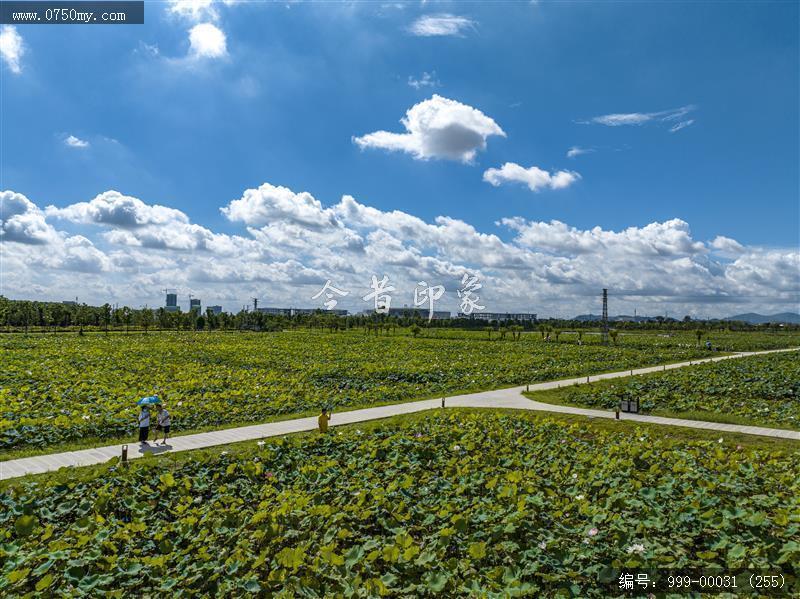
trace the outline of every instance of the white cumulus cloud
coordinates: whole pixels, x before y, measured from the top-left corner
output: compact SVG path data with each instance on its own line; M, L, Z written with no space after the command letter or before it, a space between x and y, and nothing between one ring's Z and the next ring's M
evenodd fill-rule
M60 209L52 205L46 208L47 216L68 220L75 223L109 225L126 229L140 227L148 225L160 225L172 222L189 223L188 216L178 210L159 205L149 205L137 198L124 195L114 190L109 190L98 195L88 202L79 202Z
M516 241L523 246L551 251L566 255L609 252L631 255L673 258L698 255L707 252L703 243L692 238L688 223L679 219L674 219L660 223L652 223L642 227L631 227L619 232L605 230L599 227L588 230L581 230L556 220L549 222L526 221L520 218L502 219L502 224L517 232Z
M564 189L582 178L578 172L564 170L551 172L533 166L526 168L508 161L499 168L490 168L483 173L483 180L496 187L502 184L515 182L527 185L531 191L537 192L543 189Z
M295 193L289 188L265 183L258 188L246 190L241 198L233 201L220 210L229 220L242 222L250 226L262 226L277 222L288 222L312 228L319 228L329 226L338 226L336 216L332 210L323 208L321 203L308 192Z
M21 59L25 52L25 48L22 37L14 26L10 25L3 25L0 29L0 55L12 73L16 74L20 74L22 70L21 63Z
M65 145L69 147L82 149L90 146L89 142L81 139L73 135L68 135L64 140Z
M717 236L709 245L715 250L721 253L730 254L734 255L743 253L746 249L738 242L731 238L723 236Z
M406 130L405 134L381 130L358 137L354 137L353 141L361 148L374 148L408 153L421 160L434 158L456 160L467 163L471 162L478 151L486 148L486 141L491 136L506 137L505 133L495 121L477 109L459 102L435 94L430 98L412 106L401 121Z
M583 229L558 221L543 222L514 216L499 220L500 230L485 230L445 214L428 221L401 210L382 210L347 195L329 204L305 192L263 182L220 208L230 223L241 225L241 232L223 233L193 222L185 212L110 190L84 202L43 210L19 192L7 191L0 194L3 294L14 298L36 297L59 300L76 296L75 272L79 272L82 302L161 305L161 290L168 286L203 298L204 305L218 303L236 311L252 297L266 298L274 306L316 307L322 304L312 299L326 280L349 293L337 306L356 312L371 306L359 299L369 291L370 276L387 274L395 290L392 306L411 305L418 281L444 285L447 291L435 308L458 311L456 291L465 272L476 273L482 282L481 303L493 311L528 311L560 316L599 311L599 291L610 287L611 313L663 314L666 305L671 314L729 315L747 311L771 313L795 309L800 299L800 252L796 248L766 249L743 245L731 238L719 236L709 243L694 239L688 223L679 218L613 230L598 227ZM49 219L68 219L81 233L69 235L49 224ZM499 237L503 230L512 232L509 240Z
M212 23L201 23L192 27L189 33L190 47L190 55L196 58L219 58L224 57L227 53L227 45L225 33Z
M57 242L59 238L54 228L46 222L44 213L31 201L25 195L8 190L0 192L0 241L34 245L45 245Z
M443 36L462 36L464 32L475 28L476 22L466 17L443 13L444 14L425 15L421 16L410 25L409 30L413 35L422 37Z

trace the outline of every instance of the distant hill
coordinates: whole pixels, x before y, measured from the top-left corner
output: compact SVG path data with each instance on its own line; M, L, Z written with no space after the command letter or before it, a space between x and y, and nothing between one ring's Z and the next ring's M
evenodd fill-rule
M775 323L800 324L800 314L787 312L770 315L763 315L756 313L748 313L731 316L721 319L728 321L740 321L752 324Z

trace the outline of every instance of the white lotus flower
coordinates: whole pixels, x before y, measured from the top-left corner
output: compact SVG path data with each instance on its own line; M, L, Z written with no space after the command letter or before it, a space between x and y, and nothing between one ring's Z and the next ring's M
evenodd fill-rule
M645 549L644 545L640 543L635 543L628 547L627 552L629 554L635 553L640 554L644 553Z

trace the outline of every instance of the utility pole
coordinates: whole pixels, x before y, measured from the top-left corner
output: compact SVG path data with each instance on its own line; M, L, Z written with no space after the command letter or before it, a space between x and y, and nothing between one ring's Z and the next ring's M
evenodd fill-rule
M602 304L602 345L608 345L608 316L607 293L608 290L605 288L603 289Z

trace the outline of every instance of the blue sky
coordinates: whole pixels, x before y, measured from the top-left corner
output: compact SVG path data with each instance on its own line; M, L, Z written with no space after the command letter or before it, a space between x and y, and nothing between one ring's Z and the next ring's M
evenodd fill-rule
M541 236L521 240L532 224L559 221L574 230L571 237L589 239L596 226L608 234L680 219L679 233L707 248L655 253L677 264L689 257L691 277L698 266L724 278L697 291L705 305L733 295L748 296L748 308L796 309L800 274L796 270L800 228L798 193L798 3L756 3L304 3L146 3L145 26L20 26L4 35L2 75L2 177L0 188L25 196L62 241L79 234L108 259L98 271L82 267L89 280L88 298L98 300L127 275L114 257L126 245L153 251L134 237L113 236L113 224L46 210L46 206L67 210L111 189L149 205L178 209L193 224L219 235L252 238L247 229L271 223L229 219L219 210L263 183L313 195L323 209L337 205L344 194L387 215L399 210L429 224L442 215L534 253L530 268L547 288L536 302L546 305L563 294L558 285L578 284L575 295L586 294L595 284L577 262L554 273L542 257L574 258L587 252ZM434 94L472 110L503 132L479 138L471 160L356 143L356 138L378 131L404 133L400 119L415 105L429 106ZM27 281L46 294L60 294L70 266L52 264L49 280L14 261L11 240L6 248L6 294L22 293ZM397 235L400 244L441 260L431 277L463 268L480 270L516 289L524 282L476 259L454 257L440 240L435 251ZM141 302L157 303L144 287L172 286L223 296L209 281L185 280L171 285L155 270L125 292ZM314 248L297 250L285 287L274 300L292 300L297 269L324 281L336 276L336 269L304 259ZM270 277L244 275L228 284L222 303L239 306ZM619 295L641 295L624 307L660 305L668 291L630 283ZM291 253L285 244L256 260L286 264ZM673 300L679 309L700 314L689 288ZM513 291L495 299L500 308L522 309ZM648 269L647 261L621 256L618 267ZM515 174L486 175L508 162L519 166ZM541 182L559 172L571 174L561 186ZM601 252L621 253L600 234ZM509 228L497 222L515 217L527 224ZM588 302L575 301L564 311L590 309ZM532 166L545 177L531 190ZM418 270L397 275L412 280L427 268L417 263ZM676 226L657 232L671 244ZM291 223L292 214L272 212L273 219ZM206 27L192 45L190 31L199 25ZM184 269L179 264L165 264L163 274ZM784 274L761 272L767 263ZM667 270L641 274L663 277ZM584 151L568 157L570 147Z

